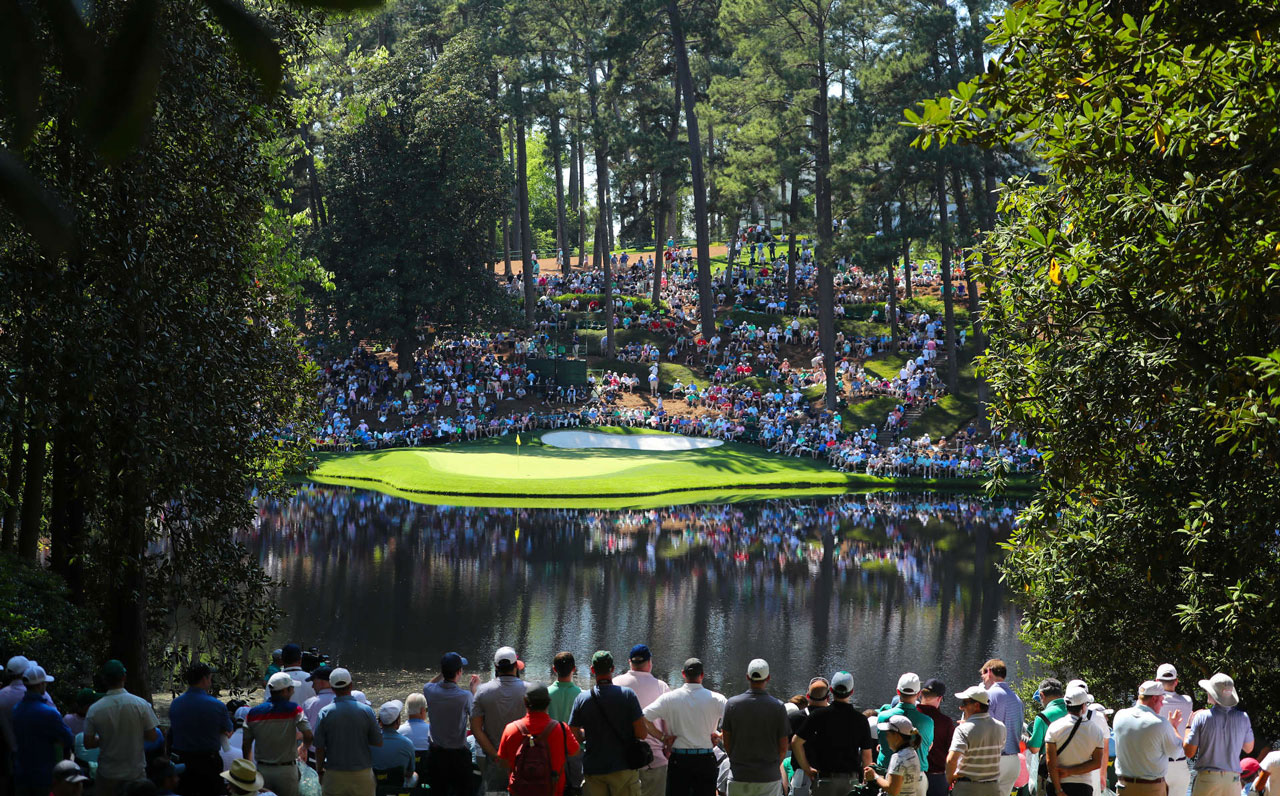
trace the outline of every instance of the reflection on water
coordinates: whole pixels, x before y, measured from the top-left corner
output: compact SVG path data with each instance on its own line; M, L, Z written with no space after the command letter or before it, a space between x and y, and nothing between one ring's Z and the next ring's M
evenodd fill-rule
M868 703L891 697L899 672L911 670L958 687L976 680L980 662L996 654L1013 663L1026 657L1016 637L1018 619L994 573L993 558L1016 513L1016 505L947 494L878 494L633 511L609 511L430 507L368 491L309 486L285 503L264 503L248 542L269 574L283 583L278 602L287 613L280 637L320 646L354 669L428 671L445 651L457 649L483 671L496 647L511 643L529 664L528 677L544 677L554 653L564 648L576 653L583 674L592 650L609 647L620 661L633 643L646 642L655 651L655 673L678 684L680 662L695 654L706 663L708 684L736 693L743 684L745 666L753 656L769 659L777 694L801 692L812 676L847 668L855 674L857 702Z

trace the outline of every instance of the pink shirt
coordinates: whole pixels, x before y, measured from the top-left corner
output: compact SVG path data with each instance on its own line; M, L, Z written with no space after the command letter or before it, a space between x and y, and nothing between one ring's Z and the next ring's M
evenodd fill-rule
M662 695L670 691L669 685L648 672L631 670L613 678L614 685L629 688L635 692L642 709L658 699ZM653 750L654 760L647 768L663 767L668 764L661 741L651 737L646 739ZM654 724L661 730L666 733L665 722L658 720Z

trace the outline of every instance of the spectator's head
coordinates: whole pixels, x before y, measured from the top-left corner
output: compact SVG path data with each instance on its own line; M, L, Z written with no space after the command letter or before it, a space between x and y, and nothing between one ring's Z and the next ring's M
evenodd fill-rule
M1211 703L1229 708L1237 706L1239 699L1239 695L1232 677L1220 672L1213 675L1209 680L1199 680L1199 686L1205 690Z
M285 645L281 650L281 662L284 667L300 666L302 661L302 648L297 644L290 643Z
M1176 668L1171 663L1166 663L1159 666L1156 675L1155 679L1163 684L1166 690L1170 692L1175 691L1179 681L1179 676Z
M1080 715L1084 709L1092 700L1086 689L1079 685L1074 684L1066 690L1063 698L1069 714L1074 715Z
M456 681L460 673L467 664L469 662L456 652L449 652L444 655L441 660L441 668L442 678L447 681Z
M1247 757L1240 760L1241 770L1240 778L1242 783L1252 783L1260 771L1260 762L1256 759L1251 757Z
M249 713L251 709L249 705L245 704L237 708L236 708L233 719L233 725L237 728L243 728L247 721Z
M185 765L173 763L168 756L159 756L150 761L147 765L146 770L147 779L151 781L160 793L172 792L177 785L180 777L185 769Z
M413 719L425 719L427 707L425 697L423 693L419 691L415 691L407 696L405 702L405 712L406 718Z
M762 690L766 688L770 678L770 670L767 661L758 658L752 660L749 664L747 670L747 677L750 687L757 690Z
M314 691L318 692L331 687L329 679L333 670L329 665L325 664L313 671L306 679L306 681L312 683Z
M281 671L274 674L268 679L268 689L272 700L287 700L291 698L294 692L295 684L292 678L288 673Z
M630 666L633 671L650 672L652 668L652 655L650 650L646 644L637 644L631 648L629 655Z
M9 659L4 670L3 681L7 683L21 678L31 663L29 659L21 655L15 655Z
M813 707L818 707L827 705L831 698L831 690L829 682L825 678L819 677L815 677L810 682L806 693L804 697L808 706Z
M684 663L682 669L682 674L686 683L702 683L704 676L704 666L701 660L697 658L689 658Z
M989 712L989 696L987 690L978 684L954 695L959 700L961 711L966 719L974 715Z
M52 772L52 783L51 792L52 796L80 796L83 792L83 785L88 779L77 764L71 760L63 760L55 765Z
M1060 680L1053 678L1046 678L1039 684L1038 691L1042 705L1046 706L1055 700L1064 696L1064 687Z
M338 668L333 670L330 676L330 683L335 695L350 695L352 688L353 679L351 674L346 668Z
M1156 680L1149 680L1139 685L1138 694L1139 703L1146 706L1154 711L1159 712L1163 706L1163 702L1166 692L1163 684Z
M110 689L123 687L125 680L127 671L123 663L115 658L107 662L102 668L100 672L102 680L106 687Z
M381 726L385 729L393 730L399 727L401 714L404 708L404 703L399 700L390 700L382 704L378 710L378 716Z
M850 702L854 688L854 679L850 672L842 670L834 674L830 681L830 692L831 696L835 701L844 702Z
M545 684L539 683L531 683L524 698L525 704L529 712L545 712L550 705L551 701L549 690Z
M614 662L610 651L604 650L599 650L592 655L591 672L597 681L611 680L614 669Z
M936 678L930 678L922 683L919 702L923 705L927 705L935 708L939 708L945 696L946 690L945 684Z
M1003 681L1007 675L1007 667L1003 660L993 658L984 663L981 670L981 675L983 686L989 687L996 682Z
M576 671L576 662L572 653L567 651L562 651L555 655L552 662L552 669L559 681L567 681L571 680L573 675Z
M220 773L227 783L229 796L245 796L258 793L264 787L264 780L253 761L242 758L233 760L229 770Z
M93 689L85 687L78 690L74 697L73 706L73 710L75 714L82 717L86 715L89 708L96 700L98 695Z
M189 687L208 689L211 685L213 669L207 664L200 661L189 666L185 673L185 681Z
M47 674L43 667L36 663L32 662L23 674L22 679L28 692L43 693L47 690L47 684L53 682L55 678Z
M277 666L282 665L283 657L283 650L279 648L272 651L272 663Z
M918 700L921 688L921 684L919 676L913 672L903 673L899 679L897 686L897 693L903 703L914 703Z
M494 657L494 666L495 674L499 676L510 676L517 675L519 670L523 668L523 663L519 660L519 656L513 648L508 646L503 646L496 651Z

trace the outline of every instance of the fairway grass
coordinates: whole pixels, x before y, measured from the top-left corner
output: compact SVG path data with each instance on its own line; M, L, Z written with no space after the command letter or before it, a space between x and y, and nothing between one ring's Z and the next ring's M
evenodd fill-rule
M683 503L829 495L856 490L925 487L978 490L982 483L977 479L939 481L927 479L892 479L835 471L822 460L780 456L756 447L730 442L716 448L682 451L607 449L566 450L541 445L539 433L521 436L523 444L517 447L514 435L446 446L318 454L318 467L307 477L314 482L371 489L425 503L455 505L486 505L519 507L644 508ZM604 433L646 433L639 429L598 428Z

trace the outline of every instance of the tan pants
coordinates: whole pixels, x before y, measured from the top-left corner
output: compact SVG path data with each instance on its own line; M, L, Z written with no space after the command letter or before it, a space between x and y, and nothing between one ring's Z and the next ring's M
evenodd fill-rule
M1240 779L1238 774L1219 771L1197 771L1193 778L1190 791L1192 796L1237 796L1241 790Z
M650 768L643 768L638 771L640 786L640 796L664 796L666 791L667 773L667 765Z
M372 768L353 771L338 771L326 769L322 782L321 793L325 796L374 796L376 792L376 781Z
M584 789L585 796L640 796L640 781L636 770L623 770L604 774L586 775Z
M279 796L299 796L300 778L299 767L295 764L289 765L259 764L258 770L264 780L265 787Z
M1152 783L1137 783L1127 782L1120 780L1117 784L1120 796L1167 796L1167 784L1163 781Z

